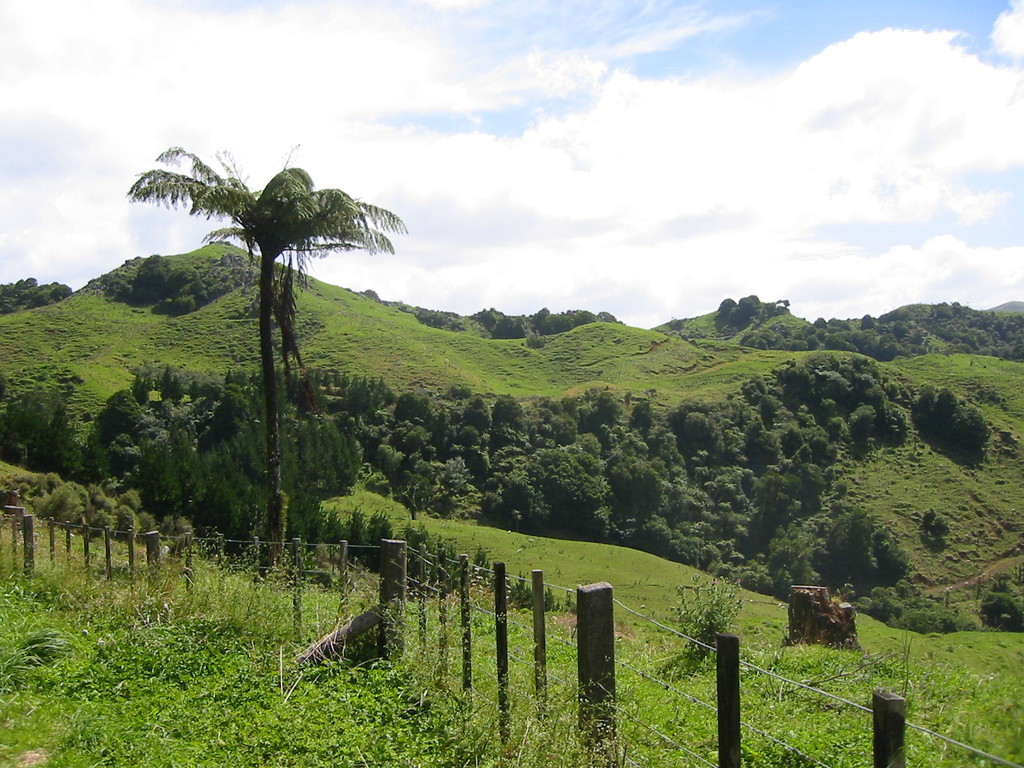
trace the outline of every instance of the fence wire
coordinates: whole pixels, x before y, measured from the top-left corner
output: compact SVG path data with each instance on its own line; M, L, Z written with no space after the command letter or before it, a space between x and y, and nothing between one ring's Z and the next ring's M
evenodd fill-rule
M285 553L294 545L292 541L278 542L255 539L185 535L161 535L160 542L168 551L189 556L188 545L216 556L216 562L231 569L251 569L263 573L271 569L258 563L259 551L275 546ZM459 571L445 566L457 565L458 561L421 550L412 550L413 556L432 566L422 580L411 575L407 582L436 597L457 597L457 587L446 590L441 584L450 584ZM119 530L40 520L40 523L52 523L52 529L65 531L64 550L71 555L70 537L76 533L83 538L87 546L90 538L101 535L123 540L134 548L143 533L132 530ZM741 667L810 693L829 699L860 712L872 714L871 708L811 685L789 678L740 658ZM905 727L969 753L973 756L1007 768L1024 768L1019 764L912 722L906 722ZM716 712L716 707L680 689L671 683L624 661L616 661L616 665L689 702ZM615 599L613 603L627 613L697 647L714 653L717 649ZM334 555L343 545L336 543L296 542L301 548L303 562L325 557L331 570L335 566ZM742 727L762 738L821 768L830 768L826 763L746 722L741 722ZM655 734L658 738L705 764L712 764L622 708L617 706L616 711ZM469 562L470 576L495 575L494 570ZM546 634L547 638L576 651L578 644L557 634ZM11 516L12 553L21 548L15 517ZM348 551L380 551L380 545L347 544ZM494 620L495 612L471 601L469 608ZM533 627L508 616L508 623L524 631L532 631ZM543 581L544 588L574 593L575 589ZM304 577L319 575L324 571L302 567L297 575ZM535 663L510 652L509 657L524 666L534 667ZM106 552L98 547L91 555L97 562L93 567L99 567ZM506 573L507 579L532 585L532 579ZM565 687L572 684L548 672L547 678ZM484 667L483 673L497 682L497 675ZM487 579L471 579L478 586ZM234 555L224 552L225 548L236 549ZM296 573L286 566L281 573ZM52 556L58 548L54 540ZM439 586L429 583L432 576Z
M616 713L624 716L634 723L642 727L653 734L666 744L688 755L703 765L711 766L709 768L716 768L715 764L709 761L694 751L663 733L648 723L619 706L615 706Z

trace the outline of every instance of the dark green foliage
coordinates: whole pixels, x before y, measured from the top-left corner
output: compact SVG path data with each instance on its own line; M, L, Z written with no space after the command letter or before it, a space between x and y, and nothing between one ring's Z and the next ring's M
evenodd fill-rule
M581 450L556 448L539 450L528 468L534 487L540 491L544 504L551 512L554 524L573 532L602 539L607 535L609 513L605 503L609 492L600 461L595 457Z
M259 387L256 379L230 374L221 382L166 368L159 371L139 372L132 387L113 395L96 419L98 441L107 447L105 458L115 478L138 490L147 511L156 517L184 516L199 526L237 537L250 535L258 525L262 494L264 438L259 422ZM346 491L355 482L362 460L361 447L349 430L350 422L344 413L333 416L295 412L283 436L288 449L283 467L284 486L291 500L296 535L309 538L324 531L319 501ZM364 381L354 386L365 393L373 390ZM139 403L139 393L145 393L144 403Z
M711 317L716 336L732 337L742 334L742 344L764 348L776 348L761 339L774 340L781 329L770 322L775 318L789 315L789 301L763 302L755 294L736 301L730 298L723 300L718 309ZM686 338L700 337L706 334L694 329L691 322L686 320L674 320L660 327L661 330L676 333Z
M346 492L360 477L366 487L399 500L412 511L459 517L482 514L491 523L524 532L558 533L638 547L784 597L791 583L822 580L830 586L850 585L860 592L895 584L908 573L906 555L886 529L855 506L844 504L834 474L838 459L852 460L905 439L910 422L902 404L908 397L868 359L823 352L746 381L726 403L685 402L666 412L611 390L592 390L575 397L521 402L509 395L487 398L457 389L442 396L422 389L397 393L379 381L310 370L317 411L286 407L283 473L292 534L306 539L372 541L381 534L358 514L343 522L320 510L322 500ZM260 533L263 450L258 378L234 373L219 381L163 367L139 372L133 386L113 396L95 420L97 437L115 480L138 491L145 510L156 518L185 516L199 529L215 529L237 538Z
M741 344L755 348L798 351L824 349L859 353L881 361L936 352L959 352L993 356L1013 360L1024 359L1024 314L978 311L958 304L914 305L903 307L875 318L869 315L853 320L819 318L812 323L795 319L778 323L775 318L789 315L787 301L763 304L755 295L737 301L725 299L711 318L715 336L735 339ZM699 338L708 334L702 317L695 320L674 320L659 328L686 338Z
M55 282L40 286L35 278L28 278L9 284L0 284L0 315L7 314L33 308L45 306L59 302L71 295L72 291L69 286Z
M90 283L89 287L99 290L112 299L136 306L152 306L155 312L176 315L187 314L217 299L234 289L253 282L252 274L245 259L236 251L226 249L218 262L206 265L200 270L158 255L131 260L121 267Z
M507 315L491 307L470 316L489 337L499 339L530 338L549 336L566 332L582 325L597 322L619 322L614 316L606 312L595 314L585 310L574 310L553 314L547 308L543 308L533 315L523 316ZM444 327L454 330L461 330L462 326L457 327L454 322L448 321ZM419 309L416 313L421 322L427 322L422 316L431 314ZM541 346L538 342L532 346Z
M1015 588L1010 578L1004 574L994 580L987 593L980 604L979 611L983 623L987 626L1006 631L1020 632L1024 631L1024 595L1019 588Z
M945 633L976 629L977 625L964 619L953 609L936 599L925 596L917 586L904 579L891 586L881 586L871 589L867 595L857 598L854 602L857 609L891 626L922 633L931 632Z
M934 540L942 540L950 531L948 520L942 514L937 512L933 509L929 509L924 512L920 525L920 528L923 535Z
M881 526L861 509L837 505L821 534L824 546L816 559L817 568L831 585L849 585L859 590L873 584L893 584L905 577L909 569L906 557L887 529Z
M71 478L83 479L83 449L91 430L86 430L79 436L73 423L69 418L65 402L62 396L43 390L32 390L6 401L0 413L0 458L39 472L55 472Z
M915 425L923 436L939 446L974 457L980 456L988 442L990 430L980 410L971 405L947 388L924 387L914 402L912 412Z

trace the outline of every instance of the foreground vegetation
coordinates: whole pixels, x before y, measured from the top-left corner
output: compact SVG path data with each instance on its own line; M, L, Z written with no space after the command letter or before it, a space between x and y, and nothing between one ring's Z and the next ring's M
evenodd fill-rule
M251 571L223 571L198 558L191 590L181 576L181 563L170 557L160 576L106 581L99 572L86 573L81 559L59 552L54 565L41 555L35 578L22 577L6 536L0 554L0 763L13 765L282 766L548 766L553 758L568 767L592 764L576 733L572 614L554 613L549 617L549 695L543 718L533 695L528 616L515 613L511 629L513 706L509 739L499 739L493 666L493 624L485 570L473 586L474 690L461 691L457 604L448 605L448 651L442 651L436 603L429 603L427 637L421 637L416 598L407 611L406 652L389 662L374 662L358 647L350 649L351 661L298 670L291 659L312 640L373 602L374 579L360 572L344 596L335 588L305 588L301 629L296 629L291 594L274 576L254 582ZM1015 762L1024 758L1024 714L1017 696L1024 668L1024 647L1009 634L983 633L938 638L895 632L867 619L861 625L862 652L781 646L784 613L749 596L738 618L744 661L784 678L812 685L862 705L876 686L907 696L909 720ZM714 658L693 654L685 640L617 608L620 753L637 765L661 766L695 764L679 745L713 761L716 736L713 714L692 699L714 702ZM744 721L777 741L744 730L744 762L750 766L864 765L870 753L870 716L749 669L743 675ZM589 549L562 558L565 581L598 565L617 573L628 571L631 551L580 542ZM908 735L910 765L961 766L972 762L968 753L913 730ZM522 539L514 536L495 556L511 558ZM658 590L662 607L675 602L675 588ZM535 540L535 554L563 543ZM665 622L693 633L682 616ZM617 592L626 605L636 585ZM694 586L692 576L676 586Z
M95 765L195 766L466 765L446 700L440 697L433 708L417 706L417 692L408 673L389 665L335 666L299 673L292 662L301 638L295 637L287 595L252 580L200 571L194 590L186 593L177 575L138 585L111 584L60 569L30 581L12 579L6 570L0 598L0 765L90 766ZM339 600L321 598L313 632L333 626ZM348 609L359 610L360 594L353 594Z

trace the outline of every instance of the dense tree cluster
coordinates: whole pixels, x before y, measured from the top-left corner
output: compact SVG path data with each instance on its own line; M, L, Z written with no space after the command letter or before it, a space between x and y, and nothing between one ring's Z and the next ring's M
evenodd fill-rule
M976 457L980 457L989 439L990 430L980 410L959 397L949 389L925 386L914 401L912 411L914 423L922 436L938 445Z
M112 299L135 306L152 306L155 312L177 316L195 311L236 288L254 282L244 254L236 250L226 248L218 261L204 263L198 268L158 255L130 260L120 267L91 282L87 288L99 291Z
M709 336L733 338L742 345L756 348L797 351L824 350L857 352L881 361L889 361L898 357L940 352L959 352L992 356L1014 360L1024 360L1024 314L1002 313L975 310L956 303L905 306L875 318L870 315L857 319L818 319L811 323L794 318L789 314L788 301L761 302L757 296L749 296L737 301L725 299L713 317L713 331L691 320L674 320L662 328L684 338L697 338ZM784 316L787 322L777 321Z
M92 420L76 426L68 420L62 397L33 391L4 403L0 413L0 442L3 458L38 472L54 472L82 484L98 484L137 491L145 511L155 519L184 518L196 526L238 537L262 531L265 465L259 382L255 377L231 374L220 380L168 369L138 372L131 388L116 392ZM288 448L282 472L297 534L316 539L329 539L333 533L319 512L320 501L352 487L361 466L360 447L333 417L307 412L295 412L284 435Z
M27 309L40 307L56 303L70 296L72 292L71 287L56 282L40 285L35 278L28 278L9 284L0 284L0 315L13 313Z
M546 307L531 315L507 315L490 307L469 317L474 321L492 338L506 339L548 336L565 332L582 325L597 322L619 322L614 316L606 312L595 314L586 310L573 310L552 314Z
M452 516L481 515L491 523L525 532L576 536L640 548L738 581L759 591L785 595L790 584L822 582L867 596L883 614L892 600L872 588L896 589L909 570L906 555L886 528L846 498L844 485L836 480L835 465L840 457L858 458L883 445L901 444L915 424L925 438L934 433L947 442L961 432L955 423L963 420L965 446L976 446L979 414L957 397L928 389L915 393L884 377L875 362L865 357L821 353L750 379L725 403L684 402L664 413L647 401L601 389L562 399L542 398L524 404L506 395L488 399L457 387L446 393L394 392L382 381L310 372L317 398L312 410L289 405L283 473L293 535L322 540L340 536L342 522L320 512L321 500L345 492L359 479L371 489L393 496L413 511ZM260 529L264 467L258 378L234 374L218 381L165 368L137 373L133 386L114 395L92 421L73 431L58 398L24 394L0 410L0 430L8 459L41 471L56 471L85 483L106 483L134 490L153 517L183 516L195 525L242 537ZM928 527L941 536L938 517Z
M544 308L531 315L507 315L493 308L482 310L466 318L455 313L426 309L409 305L402 302L384 301L373 291L368 290L360 294L380 303L414 315L422 324L441 329L457 332L473 330L486 338L539 340L544 337L566 332L582 325L597 322L619 323L613 315L607 312L592 313L586 310L572 310L556 313Z

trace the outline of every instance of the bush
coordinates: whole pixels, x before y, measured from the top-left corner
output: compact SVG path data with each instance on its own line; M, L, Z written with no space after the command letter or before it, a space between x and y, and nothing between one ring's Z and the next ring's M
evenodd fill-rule
M985 625L1005 631L1024 632L1024 601L1007 591L1001 591L994 588L983 600L980 607L980 615Z
M932 539L941 539L948 534L950 529L948 521L944 516L932 509L929 509L925 511L920 524L920 529L923 534Z
M679 587L678 621L682 633L707 646L715 646L717 634L726 632L733 626L734 620L742 605L737 589L732 583L724 580L695 575L691 585L683 585ZM691 643L683 655L691 659L699 660L709 653L707 648Z
M89 504L89 496L85 488L75 483L66 483L55 488L50 492L41 497L34 505L37 516L41 518L51 519L63 522L79 522L84 515Z

